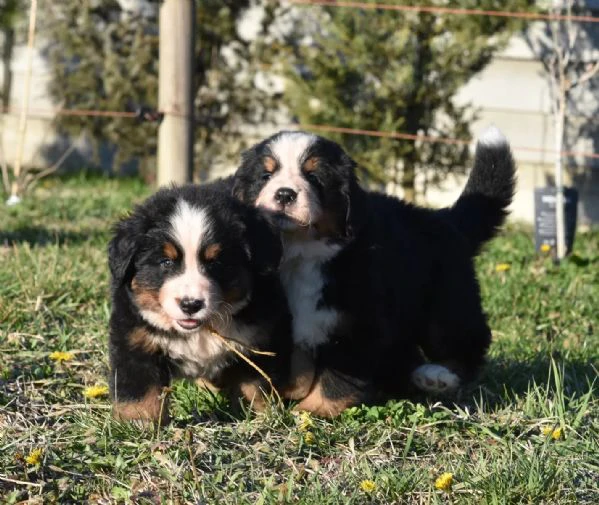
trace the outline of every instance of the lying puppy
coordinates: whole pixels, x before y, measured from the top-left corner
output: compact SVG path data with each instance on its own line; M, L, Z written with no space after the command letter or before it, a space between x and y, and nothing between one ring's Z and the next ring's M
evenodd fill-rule
M256 209L245 205L230 196L230 181L225 180L209 186L190 186L161 190L135 209L131 215L117 224L109 248L109 263L112 276L112 313L110 321L110 385L116 418L167 421L168 411L161 398L161 391L176 377L200 379L237 397L242 397L259 407L262 402L261 392L270 393L270 386L258 371L233 352L223 341L245 355L269 376L275 388L285 386L290 367L291 341L290 315L277 273L282 251L279 235ZM253 351L270 351L274 356L258 354Z
M268 210L283 232L284 250L280 273L293 317L293 341L315 359L318 374L311 392L297 407L332 417L350 405L404 395L414 385L427 392L442 393L457 389L461 382L473 378L484 360L491 336L483 311L473 261L482 244L493 237L503 222L514 192L514 164L507 140L493 127L478 142L473 169L463 193L452 208L437 210L418 208L390 196L365 190L358 185L354 162L335 142L304 132L280 132L246 151L235 177L234 194L243 201Z

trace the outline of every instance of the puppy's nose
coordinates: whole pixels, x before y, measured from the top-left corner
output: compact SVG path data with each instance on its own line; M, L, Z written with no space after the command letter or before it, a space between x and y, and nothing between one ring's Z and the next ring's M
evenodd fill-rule
M186 297L179 300L179 305L182 311L188 315L192 315L202 309L204 305L204 301L199 299L195 299Z
M283 205L288 205L292 203L296 200L297 196L297 192L292 189L287 187L282 187L284 188L279 188L276 192L274 197L277 202Z

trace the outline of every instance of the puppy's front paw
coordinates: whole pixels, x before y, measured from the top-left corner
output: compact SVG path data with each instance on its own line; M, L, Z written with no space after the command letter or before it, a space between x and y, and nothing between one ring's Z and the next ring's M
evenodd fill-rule
M458 376L450 370L444 366L436 364L424 364L415 369L412 373L412 382L421 390L428 393L448 393L456 391L460 384L460 380Z
M163 392L157 387L151 387L148 391L142 398L134 400L124 401L115 401L113 405L113 415L117 420L124 421L139 421L143 423L156 423L162 425L169 423L168 406L168 388L163 388Z

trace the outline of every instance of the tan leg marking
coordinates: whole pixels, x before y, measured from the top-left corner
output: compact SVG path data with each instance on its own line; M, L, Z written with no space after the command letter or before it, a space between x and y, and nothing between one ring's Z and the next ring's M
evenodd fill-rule
M168 397L162 394L162 389L154 385L148 391L142 399L135 401L118 401L113 404L113 414L116 419L124 421L131 420L153 421L158 422L162 425L167 424L169 419L168 412Z
M293 400L301 400L307 396L311 390L315 375L314 362L308 353L296 347L293 351L291 359L291 369L289 382L287 386L281 390L281 394L283 398Z
M308 411L316 415L323 417L332 418L337 416L344 410L354 405L356 400L353 396L349 396L342 398L334 399L330 399L323 395L322 386L320 382L317 382L310 393L294 408L294 410L301 411Z
M264 411L266 408L266 404L265 393L260 387L260 382L254 381L250 382L243 382L239 385L239 389L241 396L247 400L255 411L260 412Z

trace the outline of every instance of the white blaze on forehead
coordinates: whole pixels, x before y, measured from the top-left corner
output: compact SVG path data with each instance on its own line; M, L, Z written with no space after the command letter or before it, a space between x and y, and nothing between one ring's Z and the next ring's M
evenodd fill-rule
M283 209L277 198L277 191L282 188L292 189L297 195L292 205L287 205L284 210L285 214L304 226L314 223L319 219L321 210L317 198L308 181L303 175L301 164L307 156L309 148L317 140L316 136L302 132L287 132L278 136L270 142L269 147L273 156L278 162L279 168L262 189L256 200L256 205L271 210L279 212Z
M307 150L316 139L314 135L307 134L302 132L288 132L279 136L270 143L270 149L274 156L278 161L280 165L280 173L285 172L298 175L301 171L300 166L300 161L304 156Z
M184 298L202 299L208 301L209 295L212 288L212 283L206 276L201 273L198 258L200 246L209 236L211 230L212 222L205 209L192 206L187 201L181 200L170 220L173 238L181 248L183 255L183 268L181 274L168 280L163 286L162 290L165 296L165 303L174 311L177 299Z
M197 207L192 207L188 202L181 200L178 204L176 210L171 219L171 223L173 236L182 248L184 252L186 264L191 257L195 262L196 260L198 249L203 239L209 231L210 227L210 220L205 210Z

